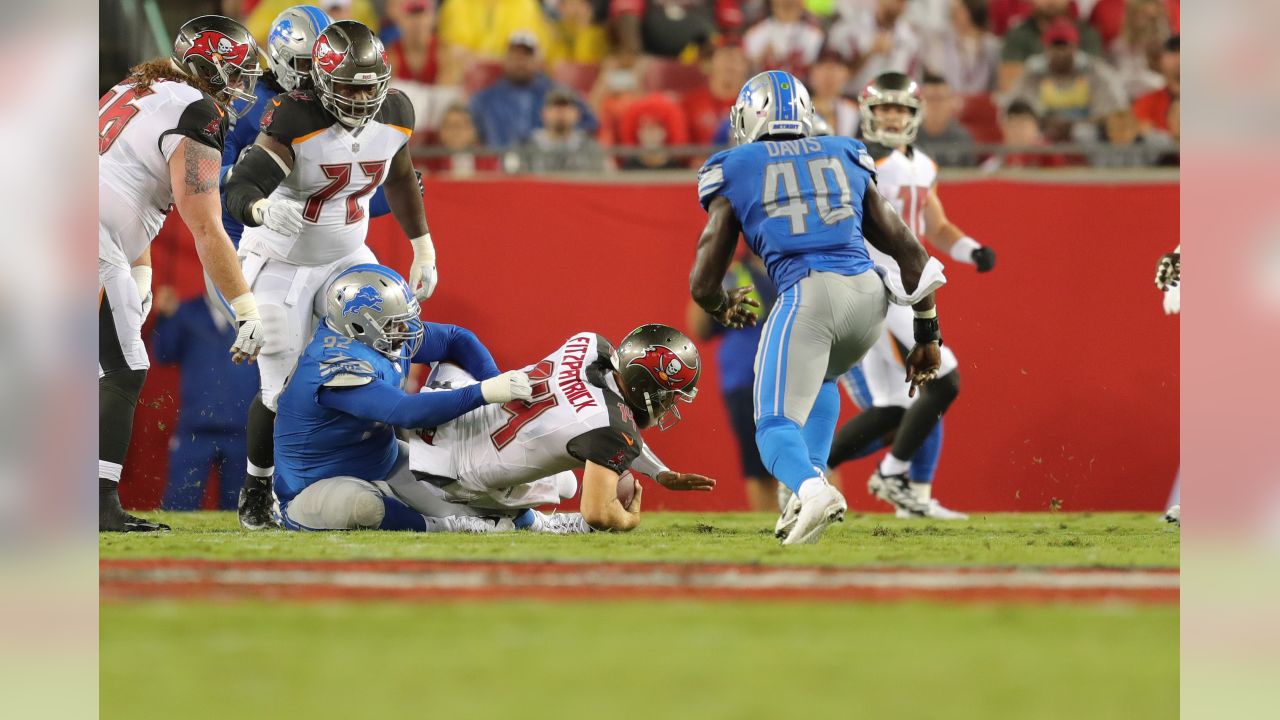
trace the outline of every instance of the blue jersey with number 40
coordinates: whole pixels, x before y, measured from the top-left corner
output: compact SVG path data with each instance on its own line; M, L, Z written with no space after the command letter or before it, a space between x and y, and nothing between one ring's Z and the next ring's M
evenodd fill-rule
M862 233L862 201L874 176L875 165L862 142L846 137L827 136L783 141L756 141L722 151L709 158L700 171L698 185L700 200L705 210L717 195L729 199L750 248L762 258L779 294L812 271L826 271L848 276L860 274L873 268Z

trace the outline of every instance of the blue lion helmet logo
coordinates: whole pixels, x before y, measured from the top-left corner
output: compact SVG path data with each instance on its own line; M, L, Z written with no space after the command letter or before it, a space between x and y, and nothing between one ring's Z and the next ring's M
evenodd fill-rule
M366 308L370 308L376 312L381 312L383 307L383 299L376 289L369 285L365 285L360 288L353 297L344 304L342 313L343 317L354 314Z

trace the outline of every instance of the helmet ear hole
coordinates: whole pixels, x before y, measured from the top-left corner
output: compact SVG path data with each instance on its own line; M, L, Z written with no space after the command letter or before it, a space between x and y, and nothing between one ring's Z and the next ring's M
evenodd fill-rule
M363 327L361 324L352 322L351 326L354 331L359 334L363 334L365 332Z

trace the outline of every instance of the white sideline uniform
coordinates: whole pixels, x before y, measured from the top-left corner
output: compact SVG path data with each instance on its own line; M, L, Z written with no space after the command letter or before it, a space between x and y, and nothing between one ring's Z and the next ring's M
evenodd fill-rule
M915 399L908 397L909 385L906 381L905 361L894 339L909 349L915 345L912 307L890 303L886 316L882 336L863 358L860 364L870 395L871 405L878 407L909 407ZM894 207L913 232L920 238L925 238L924 206L929 192L937 182L938 170L936 163L919 149L913 149L911 158L895 148L889 155L877 161L877 185L881 193ZM894 259L868 244L867 248L873 262L884 267L900 278L900 271ZM955 370L958 365L957 359L948 345L941 347L941 364L937 375L941 377ZM847 389L850 381L847 376L843 380Z
M150 366L140 332L143 319L138 289L130 274L130 265L143 255L160 230L174 202L169 162L184 139L207 146L221 153L228 120L209 95L189 85L171 81L154 81L146 91L138 92L130 85L117 84L99 100L99 263L100 307L105 297L121 351L129 368L137 371Z
M290 239L264 226L245 227L239 247L242 269L257 302L268 337L258 358L263 404L275 411L278 396L324 311L324 291L338 274L355 265L378 261L366 244L370 197L383 182L394 154L407 144L412 128L412 110L403 94L390 90L382 108L358 133L353 133L322 109L312 94L296 92L278 96L263 118L262 130L293 149L294 163L291 172L271 194L269 200L290 200L303 204L304 225L298 235Z
M419 480L420 489L452 502L481 508L516 509L558 503L576 493L577 480L572 471L590 460L622 474L642 452L643 442L631 412L620 396L612 371L600 371L606 361L616 366L613 348L593 332L578 333L547 358L523 369L529 373L534 390L533 403L515 401L503 405L487 404L439 427L422 431L409 439L411 470L435 477L436 483ZM476 382L456 366L442 364L437 367L422 392ZM409 498L414 492L393 483L392 487L401 498Z

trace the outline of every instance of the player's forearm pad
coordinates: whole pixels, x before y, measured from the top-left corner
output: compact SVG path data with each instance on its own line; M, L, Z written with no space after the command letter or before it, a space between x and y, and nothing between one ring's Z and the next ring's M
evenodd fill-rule
M252 208L255 203L269 196L286 177L286 173L279 159L274 156L265 148L255 145L247 149L234 167L232 175L227 179L225 187L226 207L237 220L249 227L256 227L261 224L253 215Z

